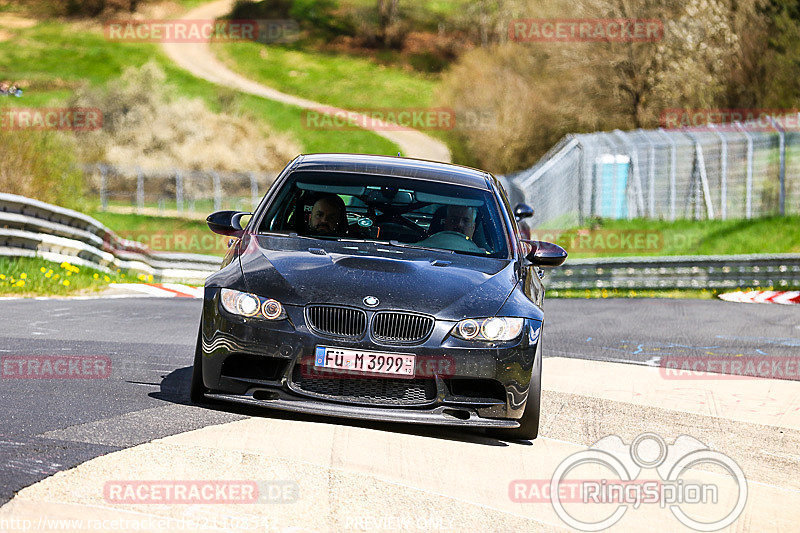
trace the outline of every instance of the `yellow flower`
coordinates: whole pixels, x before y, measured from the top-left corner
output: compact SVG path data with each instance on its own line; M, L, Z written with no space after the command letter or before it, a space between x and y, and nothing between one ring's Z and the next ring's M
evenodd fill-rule
M53 279L57 279L61 276L59 274L56 274Z
M71 276L73 274L73 270L72 272L71 270L67 272L67 276Z
M23 287L25 285L25 281L23 280L21 280L16 283L17 288L18 287Z
M27 273L21 273L20 278L20 279L25 280L23 279L27 279Z
M69 286L70 284L69 280L63 280L62 284L65 286Z
M41 267L40 270L40 272L45 273L47 271L46 267Z
M109 276L105 275L107 276L104 276L104 280L107 282L108 282L112 281L110 280Z
M99 276L96 272L93 276L94 279L98 279L99 277Z
M45 275L45 277L49 279L50 278L51 278L53 273L52 271L48 271Z
M148 275L148 281L152 282L154 279L153 275Z
M6 276L2 274L0 274L0 279L5 280L6 278Z

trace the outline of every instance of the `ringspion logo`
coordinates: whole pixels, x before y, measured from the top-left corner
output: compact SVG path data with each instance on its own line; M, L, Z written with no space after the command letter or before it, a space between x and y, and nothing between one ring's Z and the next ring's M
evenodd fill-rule
M535 503L550 502L559 518L571 528L581 531L602 531L618 523L629 510L645 505L654 505L669 510L678 522L687 527L699 531L715 531L732 525L743 512L748 497L748 483L743 471L731 457L713 450L693 436L679 435L671 445L656 433L641 433L628 445L617 434L604 437L587 449L572 454L557 466L550 480L514 480L509 485L509 499L519 503ZM658 477L642 478L643 472L654 470ZM707 476L708 469L723 474ZM588 508L587 504L611 504Z

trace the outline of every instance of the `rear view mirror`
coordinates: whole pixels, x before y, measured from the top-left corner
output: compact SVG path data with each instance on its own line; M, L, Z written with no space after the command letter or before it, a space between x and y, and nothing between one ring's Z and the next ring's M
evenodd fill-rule
M211 231L218 234L237 238L241 237L244 230L241 224L241 218L251 216L251 213L232 211L218 211L208 216L206 221Z
M567 258L568 254L563 248L555 244L543 241L537 241L527 240L523 242L527 242L533 249L526 255L526 259L533 265L543 267L554 267L561 266Z

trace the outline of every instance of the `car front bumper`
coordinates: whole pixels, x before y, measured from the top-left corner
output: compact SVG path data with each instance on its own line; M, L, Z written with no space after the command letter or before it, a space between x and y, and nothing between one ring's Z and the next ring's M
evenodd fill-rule
M219 288L206 288L200 344L204 385L210 391L206 396L211 399L305 413L395 422L461 426L508 428L518 427L526 402L534 364L541 332L541 322L527 319L521 337L514 342L494 343L464 341L449 335L456 321L437 320L433 332L424 342L412 345L390 345L376 342L367 335L355 340L323 336L306 326L303 307L286 305L288 319L274 322L231 315L219 306ZM339 375L313 366L314 349L319 345L377 352L414 353L418 363L413 380L384 376ZM351 393L361 385L374 392ZM406 395L403 387L407 385L414 395Z

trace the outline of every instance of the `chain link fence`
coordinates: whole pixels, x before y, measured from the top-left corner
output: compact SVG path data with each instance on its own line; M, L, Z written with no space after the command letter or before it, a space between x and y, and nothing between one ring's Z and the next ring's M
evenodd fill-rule
M769 119L770 129L739 122L719 127L710 125L701 129L621 131L568 135L553 148L532 168L506 177L536 211L531 224L535 227L568 227L582 224L589 218L598 217L619 219L640 217L669 220L684 219L743 219L773 215L800 214L800 132L783 130L780 120Z
M123 167L104 164L97 164L83 168L91 191L99 199L103 210L119 208L132 210L142 213L176 214L205 216L210 212L225 209L251 211L257 206L261 198L278 174L279 170L267 172L233 172L175 169L155 171L134 167Z

